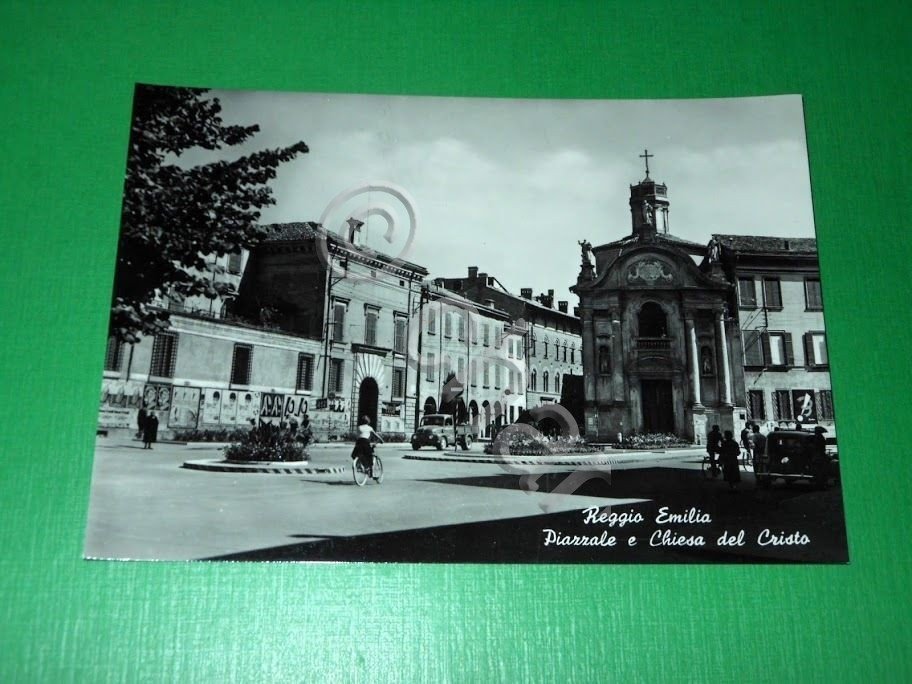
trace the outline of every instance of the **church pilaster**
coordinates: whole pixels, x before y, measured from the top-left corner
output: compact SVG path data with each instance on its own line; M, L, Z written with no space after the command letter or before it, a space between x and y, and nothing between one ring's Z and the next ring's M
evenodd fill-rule
M725 319L722 311L716 311L715 316L717 331L717 342L719 358L722 360L723 372L723 404L726 406L731 406L733 402L732 395L732 376L731 371L729 349L725 327Z
M693 404L696 407L702 407L701 392L701 384L698 347L694 322L692 314L687 313L685 320L686 330L690 355L690 365L692 382Z

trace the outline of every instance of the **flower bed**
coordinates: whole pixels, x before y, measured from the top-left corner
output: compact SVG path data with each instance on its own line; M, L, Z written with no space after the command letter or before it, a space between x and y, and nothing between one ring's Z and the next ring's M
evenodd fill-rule
M624 442L612 445L618 448L639 449L654 449L677 448L690 446L689 442L685 441L673 434L667 433L632 433L624 437Z
M589 445L582 437L549 437L542 435L532 435L521 433L515 433L506 437L502 436L485 445L484 450L485 454L497 454L504 455L507 450L509 455L526 456L539 456L573 454L583 454L600 453L602 449Z
M224 449L226 459L231 462L286 462L307 460L306 446L312 441L312 433L308 423L298 426L294 421L289 424L283 422L278 424L264 423L242 433L241 438Z

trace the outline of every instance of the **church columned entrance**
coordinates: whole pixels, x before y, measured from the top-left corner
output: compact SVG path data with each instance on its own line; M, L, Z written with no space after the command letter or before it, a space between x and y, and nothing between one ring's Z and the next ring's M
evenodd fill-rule
M641 384L641 395L643 426L643 432L650 433L675 433L675 420L672 387L672 380L654 379L642 379Z
M367 416L375 429L378 429L378 408L379 388L376 381L371 377L365 377L360 384L358 403L358 409L356 422L359 422L363 416Z

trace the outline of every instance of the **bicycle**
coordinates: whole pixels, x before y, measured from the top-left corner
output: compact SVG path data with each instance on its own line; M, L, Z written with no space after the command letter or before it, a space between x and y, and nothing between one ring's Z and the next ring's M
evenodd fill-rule
M715 479L720 475L721 470L718 464L718 456L716 459L712 459L708 453L703 455L701 466L701 469L704 479Z
M740 465L743 467L745 471L752 469L753 463L752 451L742 446L740 456Z
M368 470L364 468L360 458L354 458L352 461L352 472L354 481L357 486L364 486L369 478L374 480L378 484L382 483L383 477L383 467L381 459L374 452L372 447L372 467Z

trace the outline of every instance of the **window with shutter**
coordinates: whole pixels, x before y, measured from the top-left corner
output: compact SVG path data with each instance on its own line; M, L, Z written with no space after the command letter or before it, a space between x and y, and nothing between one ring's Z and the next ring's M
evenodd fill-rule
M393 369L393 378L392 395L394 399L402 398L404 395L404 369Z
M763 390L749 390L748 395L748 410L750 419L760 421L766 419L764 400L764 394Z
M332 332L332 340L340 342L344 340L344 326L346 310L346 305L343 303L334 303L333 311Z
M344 360L340 359L331 359L330 362L328 382L328 391L334 393L338 393L342 392L343 379L344 375Z
M397 316L394 322L394 351L401 354L405 354L407 350L406 337L406 319L401 316Z
M377 332L378 312L374 309L368 309L365 311L364 330L364 341L366 345L376 346L377 342Z
M122 366L124 345L114 336L110 336L108 339L104 366L104 370L111 371L120 371Z
M827 420L832 420L834 417L834 412L832 394L832 390L821 390L818 394L818 398L817 405L820 419Z
M178 338L176 333L160 333L154 337L151 359L150 370L150 376L163 377L173 377L176 358L176 354Z
M767 309L782 309L780 282L779 278L764 278L763 282L764 290L764 304Z
M313 377L314 357L309 354L299 353L298 358L298 363L296 383L296 389L299 391L312 391Z
M745 366L752 367L762 367L764 364L764 355L761 338L761 332L757 330L745 330L743 335Z
M250 376L252 353L251 345L235 344L234 349L230 379L230 384L248 385L250 382Z
M805 358L805 362L808 367L819 368L828 366L828 356L826 346L825 333L809 332L803 335Z
M739 303L742 308L755 308L757 303L756 298L756 290L754 278L750 277L751 278L738 278L739 294Z
M792 407L791 398L789 390L777 390L772 394L773 404L773 416L775 420L792 420Z
M805 280L806 308L808 310L823 310L820 280L810 278Z

